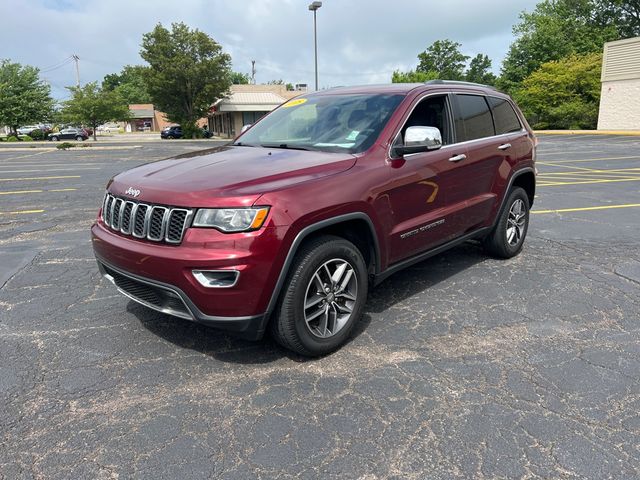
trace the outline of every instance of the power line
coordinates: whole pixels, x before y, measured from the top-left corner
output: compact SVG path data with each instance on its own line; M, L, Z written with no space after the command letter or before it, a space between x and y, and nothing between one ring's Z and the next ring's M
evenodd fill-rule
M41 69L40 70L41 73L46 73L55 70L64 66L68 64L72 61L74 57L70 56L57 63Z

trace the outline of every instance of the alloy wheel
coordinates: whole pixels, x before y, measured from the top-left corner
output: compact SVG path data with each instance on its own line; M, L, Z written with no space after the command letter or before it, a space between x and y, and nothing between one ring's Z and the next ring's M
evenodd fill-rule
M512 246L518 245L522 238L524 233L527 219L526 218L526 208L523 199L516 199L511 206L508 215L506 233L507 243Z
M353 266L344 259L332 259L322 264L314 273L306 289L304 308L304 317L306 326L313 335L320 338L328 338L337 334L348 322L352 315L357 298L357 277Z

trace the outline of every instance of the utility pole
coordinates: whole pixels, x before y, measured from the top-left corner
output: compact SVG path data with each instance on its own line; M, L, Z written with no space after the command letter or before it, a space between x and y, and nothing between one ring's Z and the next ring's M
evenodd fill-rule
M256 61L255 60L251 60L252 67L251 74L251 84L255 85L256 81L255 80L255 76L256 72L255 65Z
M72 57L75 63L76 73L76 83L77 87L80 87L80 83L79 66L79 56L75 54L73 54Z

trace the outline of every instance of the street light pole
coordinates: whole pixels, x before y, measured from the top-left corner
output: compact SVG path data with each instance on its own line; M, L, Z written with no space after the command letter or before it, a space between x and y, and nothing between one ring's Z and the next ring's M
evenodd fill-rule
M315 62L315 90L318 91L318 64L317 41L317 32L316 13L318 9L322 6L322 1L314 1L308 7L310 11L313 11L314 25L314 40Z

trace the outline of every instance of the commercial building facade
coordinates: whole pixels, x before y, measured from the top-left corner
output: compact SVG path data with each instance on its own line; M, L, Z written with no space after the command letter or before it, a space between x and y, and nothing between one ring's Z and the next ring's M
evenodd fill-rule
M285 85L232 85L228 96L215 102L212 106L209 116L209 130L216 136L227 138L233 138L238 135L244 125L253 124L264 115L291 98L303 93L303 90L288 91Z
M605 43L604 50L601 81L601 95L598 125L599 130L640 130L640 37Z

